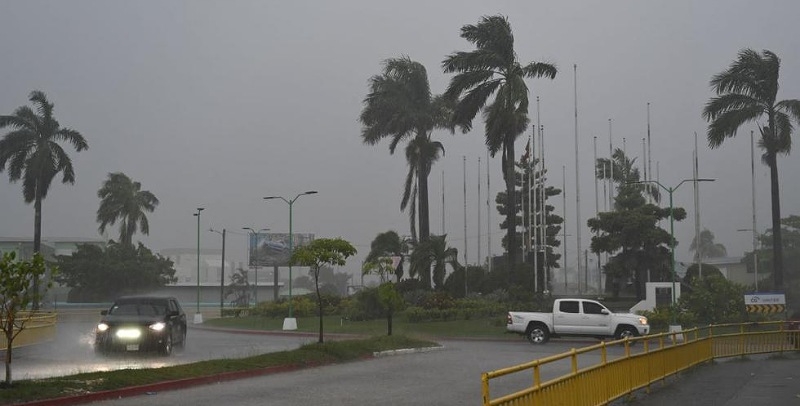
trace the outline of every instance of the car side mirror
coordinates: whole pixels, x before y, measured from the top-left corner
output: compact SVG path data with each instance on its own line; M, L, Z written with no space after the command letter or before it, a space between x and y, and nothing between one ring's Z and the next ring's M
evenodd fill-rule
M180 313L177 311L168 311L166 316L173 317L179 316Z
M108 310L103 310L99 313L103 316L106 316L108 314Z
M606 309L601 309L601 314L605 315L609 315L611 313Z

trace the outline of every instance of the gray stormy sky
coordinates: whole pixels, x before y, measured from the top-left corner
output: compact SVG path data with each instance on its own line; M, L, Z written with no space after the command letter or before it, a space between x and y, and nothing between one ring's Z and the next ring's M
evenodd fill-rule
M552 62L561 69L557 79L528 81L532 92L531 118L536 122L534 98L540 95L550 183L562 186L562 165L566 166L568 267L575 266L575 178L572 65L577 63L582 224L595 213L591 136L598 136L598 155L608 156L608 118L613 119L613 137L617 148L626 137L628 155L640 157L646 129L646 103L650 102L653 169L659 161L661 182L670 186L692 176L693 131L700 133L700 176L718 179L701 187L701 221L734 256L750 248L750 234L736 231L751 225L749 128L714 151L706 147L701 108L712 94L707 85L711 76L725 69L741 48L770 49L782 58L780 98L800 98L800 58L797 23L800 5L797 1L593 1L559 2L527 1L316 1L0 1L0 113L7 114L26 103L30 90L43 90L55 104L55 113L61 124L82 132L90 150L71 154L77 177L74 187L54 183L43 206L43 235L97 238L97 191L108 172L123 171L162 201L150 218L151 236L136 236L154 250L196 245L195 207L206 207L201 218L203 248L219 248L220 236L207 231L209 227L233 229L228 246L234 261L246 260L244 226L288 232L288 206L280 201L262 201L264 195L292 196L307 190L319 190L319 195L301 197L294 206L294 230L324 237L340 236L353 242L361 253L345 268L356 272L375 234L391 229L408 234L408 216L398 210L406 166L402 153L390 157L387 142L371 148L361 143L358 119L369 77L380 72L383 59L405 55L426 65L434 94L443 92L450 77L441 73L440 62L452 51L474 49L458 35L461 26L476 23L482 15L505 14L513 26L519 59ZM446 186L445 222L448 239L464 256L464 230L462 156L467 156L468 262L477 262L477 218L481 215L481 256L486 256L486 168L482 121L478 118L471 134L434 133L445 144L446 156L434 167L430 180L432 233L441 233L442 170ZM9 184L5 171L0 182L0 237L32 237L33 207L23 203L20 184ZM792 176L800 170L798 154L780 159L782 215L800 214L800 194ZM676 225L679 258L689 258L688 246L694 234L692 185L683 185L675 194L675 205L687 208L689 219ZM759 160L756 167L758 228L761 232L770 224L769 173ZM502 187L499 157L490 161L492 199ZM500 216L492 209L492 252L500 253ZM477 202L478 156L481 161L481 203ZM584 227L582 247L589 248L589 231ZM527 136L521 136L516 150L521 154ZM563 214L560 196L552 202Z

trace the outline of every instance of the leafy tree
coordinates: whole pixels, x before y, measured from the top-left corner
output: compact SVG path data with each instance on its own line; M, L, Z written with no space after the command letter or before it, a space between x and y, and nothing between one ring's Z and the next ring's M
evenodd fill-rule
M32 282L43 275L47 271L43 258L39 253L35 253L31 261L17 261L15 252L4 253L0 262L0 296L2 300L0 307L0 327L3 332L6 344L5 359L5 383L8 388L12 383L12 372L11 365L14 339L23 331L30 318L20 314L31 304L39 302L43 294L32 288Z
M444 281L446 273L446 266L449 264L454 271L462 267L458 262L458 250L452 247L448 247L446 240L446 234L441 236L431 236L429 240L414 244L413 251L411 255L411 264L409 272L410 276L418 275L426 288L430 290L432 278L435 289L442 289L444 286Z
M559 262L561 255L555 249L562 244L558 237L562 228L563 218L554 213L556 207L547 204L547 200L562 193L561 189L543 185L542 180L546 175L546 171L536 170L537 160L528 161L526 153L521 161L516 164L516 183L520 189L517 195L517 203L514 208L518 221L525 233L525 240L518 238L519 244L515 249L520 251L523 243L531 252L534 247L545 247L545 252L537 252L537 285L543 290L549 290L545 285L545 272L550 272L550 268L560 268ZM543 211L546 219L545 235L542 237L540 230L536 229L536 237L534 238L531 227L531 218L541 219L541 215ZM496 200L497 210L502 215L506 215L508 209L506 205L507 201L506 192L502 191L497 194ZM501 243L508 250L508 240L506 235ZM500 225L501 229L507 229L507 224L504 220ZM544 203L541 197L543 187L544 189ZM547 266L545 267L545 254L547 259ZM548 277L548 281L552 279Z
M783 290L787 295L787 303L796 307L800 310L800 277L800 216L791 215L781 220L784 262L786 266L786 282ZM774 240L772 229L769 229L758 237L760 249L758 249L759 271L760 280L759 285L759 290L778 290L773 286L774 280L763 280L774 262L772 244ZM753 252L746 252L743 260L747 265L749 272L753 272Z
M405 152L409 168L405 183L401 205L401 211L409 207L412 235L416 241L415 224L415 196L418 201L420 242L429 238L429 220L428 179L432 165L444 154L444 147L440 142L431 140L431 132L437 128L448 128L451 109L449 101L440 96L432 96L425 67L407 57L385 59L383 73L372 77L369 82L369 92L364 101L364 107L359 118L363 126L361 135L365 144L374 145L386 137L392 139L389 146L390 154L394 154L397 145L404 140L408 140Z
M387 335L392 335L392 321L394 313L402 307L404 302L402 297L396 288L395 283L391 282L391 275L395 273L391 259L387 257L381 257L371 262L366 262L362 270L363 275L371 274L375 274L380 277L381 283L377 289L377 295L378 303L385 314L387 319Z
M60 272L55 280L74 289L70 294L72 300L87 301L109 301L122 294L145 292L175 282L173 262L159 254L154 254L141 243L136 246L110 241L106 248L88 244L79 245L76 251L71 255L61 255L57 256Z
M357 250L346 240L339 238L321 238L313 241L309 244L298 248L292 253L291 259L291 263L302 266L308 266L314 278L316 290L319 314L319 343L323 343L323 305L319 285L320 270L324 265L337 266L342 266L346 264L346 259L356 254Z
M702 258L715 258L727 256L727 251L724 245L719 243L715 243L714 240L715 236L710 230L706 229L700 232L699 245L697 242L697 237L693 238L689 249L694 252L694 261L697 262Z
M445 280L444 285L444 289L452 298L461 298L465 297L465 291L464 274L466 269L468 278L467 285L470 290L470 294L477 292L480 293L489 293L492 289L486 290L487 276L484 267L478 266L469 266L465 267L459 267L449 274Z
M476 50L465 52L455 52L446 57L442 64L445 73L455 73L445 93L445 98L458 100L453 115L453 123L466 131L471 130L473 118L482 110L485 122L485 141L492 157L502 150L502 167L509 207L516 203L516 191L514 163L515 159L514 144L517 138L528 126L529 90L525 78L556 77L557 70L555 66L547 63L533 62L523 66L517 58L511 26L506 16L484 16L476 25L466 25L462 27L460 36L476 46ZM517 247L516 235L517 225L514 211L506 214L508 247ZM508 259L511 264L517 263L516 251L509 250ZM495 95L494 101L488 102L491 95Z
M671 280L671 260L670 247L677 243L667 231L658 227L659 221L670 217L670 208L660 208L655 205L647 203L643 194L650 190L635 182L639 182L639 172L632 167L619 179L627 179L620 183L615 200L615 211L599 213L597 217L589 219L587 223L593 233L600 233L593 237L590 248L593 253L607 253L612 256L604 267L607 278L607 289L611 289L613 297L618 297L624 281L633 280L637 299L643 299L645 276L649 269L651 279L657 281ZM681 221L687 216L684 208L673 208L672 215L675 221ZM617 150L614 155L621 162L629 162L622 151ZM607 176L598 173L598 177Z
M150 191L141 190L141 184L131 180L126 174L119 173L110 173L97 193L101 201L100 206L97 211L96 221L100 223L99 232L104 233L107 225L113 225L118 221L120 222L119 231L121 243L131 245L133 235L139 230L145 235L149 235L149 222L144 212L153 212L159 201Z
M79 152L88 148L87 142L79 132L60 125L53 115L54 106L41 91L30 92L29 100L34 104L36 111L27 106L18 107L12 115L0 115L0 129L7 128L11 129L0 141L0 172L7 168L11 183L23 180L23 196L26 203L34 203L35 214L33 250L37 254L41 248L42 202L46 197L53 180L58 173L62 173L62 183L74 184L75 176L71 159L59 142L68 142ZM33 279L33 290L39 292L39 279ZM34 308L38 310L38 303L34 303Z
M233 296L234 297L230 304L236 307L250 307L250 301L251 289L248 278L248 271L240 267L236 269L236 271L230 275L230 282L225 289L225 297Z
M773 250L774 265L773 272L774 286L778 289L783 289L784 266L782 250L779 180L777 161L778 154L789 154L791 146L792 118L800 124L800 100L795 99L777 100L780 59L771 51L765 50L760 53L751 49L742 49L738 54L737 59L724 71L713 76L710 82L711 87L717 95L709 100L703 110L703 117L710 123L707 132L708 143L712 149L718 147L727 139L735 136L738 129L747 123L754 122L758 124L760 135L759 145L765 152L762 159L770 170L772 208ZM766 125L762 126L758 121L766 116Z
M711 273L706 276L705 272L703 278L696 278L692 281L691 288L679 298L679 306L694 315L697 321L706 324L713 324L739 322L743 321L747 315L743 298L745 291L744 287L729 281L719 273Z

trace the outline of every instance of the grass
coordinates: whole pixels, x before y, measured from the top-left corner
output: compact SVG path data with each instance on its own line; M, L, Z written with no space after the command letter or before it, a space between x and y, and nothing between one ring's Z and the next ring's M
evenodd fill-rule
M506 339L520 339L515 335L506 334L505 318L481 318L465 320L426 322L411 323L399 318L393 320L393 334L399 334L414 337L426 338L430 337L447 338L470 337ZM387 335L387 320L355 321L345 320L338 316L324 316L324 334ZM206 320L205 325L217 327L256 330L282 330L283 319L277 319L253 316L233 317ZM319 322L317 317L297 318L298 332L318 332Z
M67 376L33 380L22 380L14 382L10 387L3 386L0 390L0 404L7 405L60 397L119 389L174 380L210 376L228 372L249 371L279 366L298 367L345 362L364 358L370 356L375 352L405 348L418 348L439 346L434 342L412 338L401 335L383 336L378 337L307 344L295 350L272 353L238 359L212 360L153 369L134 369L86 373Z

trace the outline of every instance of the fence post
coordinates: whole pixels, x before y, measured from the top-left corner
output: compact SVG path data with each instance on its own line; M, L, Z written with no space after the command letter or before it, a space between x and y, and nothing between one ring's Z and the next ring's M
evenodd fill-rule
M482 386L482 394L483 404L484 406L488 406L490 404L489 383L488 373L485 372L481 374Z

